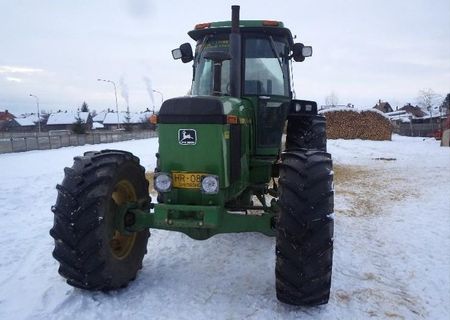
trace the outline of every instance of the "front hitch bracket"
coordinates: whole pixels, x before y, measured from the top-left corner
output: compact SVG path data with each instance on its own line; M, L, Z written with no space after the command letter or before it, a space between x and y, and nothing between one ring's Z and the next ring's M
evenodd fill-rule
M115 224L116 230L125 235L129 235L143 230L148 229L149 225L152 225L154 217L150 212L151 207L147 203L143 203L138 201L139 202L128 202L120 206L115 216Z

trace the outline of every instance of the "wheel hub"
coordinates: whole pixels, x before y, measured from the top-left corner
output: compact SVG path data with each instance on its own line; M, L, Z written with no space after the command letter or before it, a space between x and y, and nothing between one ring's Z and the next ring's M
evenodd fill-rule
M136 238L136 232L131 235L127 235L122 233L116 229L114 229L109 243L112 254L118 259L124 259L128 256L132 249L134 245ZM111 197L116 209L112 213L114 219L119 213L117 209L122 205L128 202L136 201L137 197L134 188L132 184L126 180L120 180L116 185L113 192Z

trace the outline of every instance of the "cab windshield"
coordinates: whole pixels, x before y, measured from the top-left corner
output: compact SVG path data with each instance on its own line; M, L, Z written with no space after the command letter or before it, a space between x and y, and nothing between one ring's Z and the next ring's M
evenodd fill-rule
M290 92L288 71L289 59L289 47L286 38L268 35L259 35L243 34L243 45L242 49L243 61L243 94L247 96L252 95L270 95L289 96ZM229 52L229 44L228 35L224 35L206 36L197 42L195 65L194 63L195 73L192 89L192 95L210 95L213 88L213 61L204 58L205 54L210 51L218 51ZM230 60L225 60L222 65L221 82L221 94L226 95L230 95Z

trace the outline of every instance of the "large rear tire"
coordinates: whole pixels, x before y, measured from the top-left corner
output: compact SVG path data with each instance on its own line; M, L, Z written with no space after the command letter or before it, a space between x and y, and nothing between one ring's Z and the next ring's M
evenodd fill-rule
M75 287L90 290L110 290L124 287L136 277L137 272L142 266L142 261L145 254L150 231L146 230L129 235L122 234L115 229L115 218L119 206L129 201L136 201L140 203L149 204L148 183L145 177L145 170L139 163L139 159L128 152L113 150L105 150L100 152L87 152L81 157L74 158L74 165L70 168L65 168L65 176L63 182L57 186L58 194L56 203L52 208L54 215L54 225L49 234L55 239L54 258L60 262L59 273L67 279L67 283Z
M326 145L327 141L326 132L326 121L325 117L320 115L308 116L297 116L289 116L287 126L286 149L289 150L301 148L306 149L313 149L326 152Z
M276 258L276 282L277 298L282 302L294 305L318 305L327 303L329 298L331 282L334 220L332 215L333 209L332 163L330 155L321 151L296 150L284 152L281 157L280 174L279 182L280 188L279 204L281 209L277 223Z

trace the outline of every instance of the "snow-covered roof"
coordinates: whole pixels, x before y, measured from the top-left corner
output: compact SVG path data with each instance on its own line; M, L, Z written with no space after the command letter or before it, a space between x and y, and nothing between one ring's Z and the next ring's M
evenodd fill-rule
M419 108L419 107L410 106L406 106L401 109L402 110L398 110L391 112L385 113L386 116L391 120L399 120L403 122L410 122L412 118L413 119L430 119L431 117L430 112ZM433 112L432 114L432 118L438 118L442 115L438 112ZM415 112L413 112L414 108L420 112L421 113ZM406 108L406 107L411 107L407 109ZM416 116L419 114L421 116ZM436 111L436 109L433 110Z
M395 111L386 113L387 116L389 117L401 115L407 114L408 113L404 110L397 110L399 111Z
M99 129L104 128L104 125L102 123L98 122L93 122L92 127L92 129Z
M398 115L394 115L389 117L390 120L393 121L399 121L404 123L408 123L411 122L412 116L408 114L400 114Z
M107 114L107 112L105 111L103 111L99 113L94 117L93 116L93 121L96 122L101 122L99 123L103 122Z
M110 124L124 123L125 119L125 115L122 113L116 114L118 113L107 113L103 121L103 125Z
M147 121L147 119L149 119L153 113L149 111L145 112L139 113L136 113L136 117L137 119L136 121L140 123L140 122Z
M125 112L120 112L119 114L115 113L107 113L103 121L103 124L107 125L116 124L118 123L118 115L119 117L119 124L124 124L129 122L130 123L135 124L143 122L151 116L151 112L137 113L129 113L129 115ZM129 117L129 121L127 121L128 116Z
M75 123L78 119L79 118L84 122L86 123L88 119L89 115L89 112L60 112L56 113L50 114L49 119L48 117L47 125L66 125Z
M17 117L21 118L25 118L30 119L35 123L39 122L38 121L38 118L37 113L24 113ZM40 114L41 120L42 122L43 116L43 115L42 113Z
M14 119L20 127L21 126L33 126L35 125L35 121L30 117L26 117L28 118L16 118ZM37 116L36 119L37 121Z
M428 111L423 117L420 118L423 119L437 118L441 118L443 116L438 112L433 112L431 115Z

